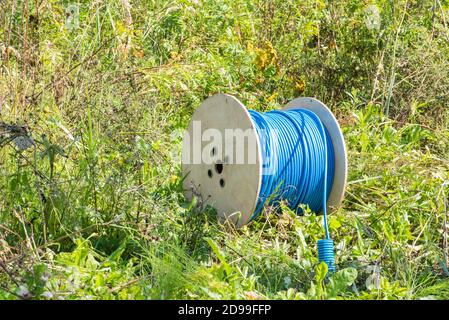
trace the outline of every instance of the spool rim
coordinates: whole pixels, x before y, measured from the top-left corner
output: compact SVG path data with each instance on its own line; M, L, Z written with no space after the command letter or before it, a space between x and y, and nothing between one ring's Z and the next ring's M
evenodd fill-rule
M219 128L222 124L224 128L251 129L252 133L255 137L256 147L256 164L235 164L233 170L237 171L234 175L241 176L244 181L232 184L228 194L224 193L220 196L227 198L228 208L237 207L235 203L240 203L240 210L228 209L222 203L222 199L215 199L220 203L215 206L213 205L214 199L209 203L216 208L219 219L225 221L229 219L239 228L248 223L256 208L257 203L262 181L262 156L259 139L253 122L247 108L235 97L231 95L218 93L212 96L203 101L193 114L187 131L184 136L183 143L183 154L188 151L185 142L187 134L192 132L192 125L195 120L205 121L209 120L213 124L208 126L211 128L215 125ZM217 189L215 184L208 184L211 180L195 170L194 165L187 165L182 163L181 169L184 179L183 184L184 194L189 201L192 197L191 185L193 181L203 185L201 193L202 197L206 194L213 194L219 198L221 189ZM208 165L198 165L203 172L207 171ZM195 176L189 178L189 175L193 172ZM243 178L250 173L253 173L246 179ZM217 122L216 117L222 120ZM214 117L208 115L214 113ZM229 183L225 184L229 187Z
M300 108L312 111L318 116L329 133L334 148L335 164L334 176L332 188L327 201L327 208L328 212L332 212L336 210L340 207L343 200L347 182L348 170L348 162L347 151L342 131L335 116L329 108L323 103L315 98L305 97L300 97L289 102L282 110L286 110Z

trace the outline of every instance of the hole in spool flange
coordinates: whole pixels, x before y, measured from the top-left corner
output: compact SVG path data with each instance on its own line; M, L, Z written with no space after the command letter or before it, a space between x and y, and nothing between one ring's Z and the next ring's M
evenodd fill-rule
M209 169L208 172L208 176L211 178L213 174L211 169Z
M211 155L214 156L215 156L216 152L216 148L214 146L211 151Z
M221 174L223 171L223 164L221 162L217 162L215 165L215 169L218 174Z
M219 182L221 187L224 187L225 186L225 182L224 179L220 179L220 181Z

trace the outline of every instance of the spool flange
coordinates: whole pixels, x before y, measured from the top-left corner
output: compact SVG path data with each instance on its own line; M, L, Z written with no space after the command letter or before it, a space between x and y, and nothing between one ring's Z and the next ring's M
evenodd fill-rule
M324 104L320 101L314 98L304 97L300 97L289 102L283 109L284 110L299 108L310 110L316 114L326 128L330 136L334 150L334 162L335 166L333 183L332 188L327 201L327 209L329 213L339 208L343 200L346 186L348 169L347 152L343 135L337 120L331 110Z
M210 205L216 209L218 216L222 222L227 220L240 227L248 223L256 207L262 179L262 157L259 140L253 122L247 109L237 98L226 94L217 94L206 99L197 109L194 113L183 140L183 151L182 174L184 178L183 185L185 196L190 201L195 194L202 205ZM299 98L288 103L284 109L299 108L304 108L315 112L329 132L334 146L335 162L335 168L334 181L328 201L328 211L338 208L343 198L347 175L347 156L343 137L337 121L331 111L318 100L311 98ZM233 131L240 130L246 133L246 142L253 141L251 152L256 156L250 159L249 153L245 155L245 161L236 161L239 144L235 140L235 136L226 134ZM213 135L219 131L221 140Z

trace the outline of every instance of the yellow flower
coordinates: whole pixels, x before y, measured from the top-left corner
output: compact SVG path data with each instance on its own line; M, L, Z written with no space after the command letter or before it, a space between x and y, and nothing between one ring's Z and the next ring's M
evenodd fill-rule
M279 93L275 92L267 98L267 101L270 102L274 100L278 95L278 94Z
M170 183L173 184L177 182L178 178L178 176L176 175L171 175L170 179Z
M179 60L178 59L180 56L181 55L177 52L174 51L170 52L170 55L171 59L175 60Z
M295 82L295 90L299 93L301 94L302 93L305 91L305 81L302 79L300 79Z
M255 62L258 67L260 70L264 70L270 65L275 65L278 59L278 55L277 52L271 43L272 42L266 41L264 45L260 48L256 48L256 58Z
M254 51L254 46L252 42L250 40L247 45L247 51L252 52Z

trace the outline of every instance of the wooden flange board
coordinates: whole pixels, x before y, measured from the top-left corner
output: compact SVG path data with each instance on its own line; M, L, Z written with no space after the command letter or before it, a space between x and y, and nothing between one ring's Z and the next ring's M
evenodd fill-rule
M238 227L246 225L255 209L261 184L261 155L259 143L256 132L248 111L240 101L232 96L224 94L216 94L203 102L194 113L190 124L183 141L183 155L182 172L184 179L183 186L187 199L191 199L194 194L203 205L210 205L215 208L220 220L229 220ZM249 133L248 139L255 142L253 151L255 155L252 162L247 155L242 163L237 163L237 153L242 151L232 137L226 136L226 130L236 130L242 130ZM222 141L204 141L208 136L208 129L216 129L221 133ZM203 153L200 163L185 162L188 154L191 158L199 152ZM200 131L201 135L195 134L195 123L201 125ZM217 164L222 164L222 170L217 170ZM231 150L225 150L228 146L232 146Z
M245 106L235 97L225 94L216 94L203 102L194 113L183 141L183 154L182 173L184 178L183 185L186 198L190 201L195 195L202 206L210 205L216 209L220 221L228 220L239 227L248 223L256 207L262 179L262 157L260 149L260 143L252 120ZM334 181L328 201L328 210L331 211L339 207L343 199L347 176L347 157L345 143L337 121L331 111L318 100L311 98L298 98L287 104L284 110L295 108L302 108L310 110L317 114L330 134L335 152L335 170ZM243 161L237 159L242 152L242 148L236 141L235 135L226 134L238 130L246 133L245 147L249 145L251 150L246 152Z
M341 204L343 200L347 181L348 167L347 153L343 135L336 118L329 108L321 102L314 98L302 97L293 100L288 103L283 110L287 110L291 109L300 108L309 110L313 112L318 116L330 135L334 149L334 161L335 165L333 185L329 197L327 204L327 208L329 212L336 210Z

